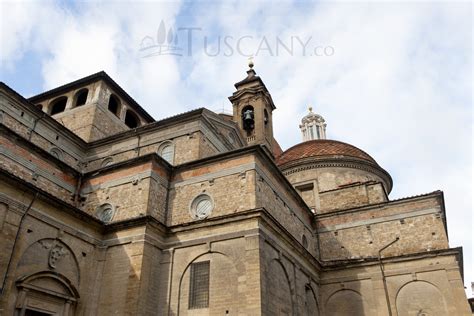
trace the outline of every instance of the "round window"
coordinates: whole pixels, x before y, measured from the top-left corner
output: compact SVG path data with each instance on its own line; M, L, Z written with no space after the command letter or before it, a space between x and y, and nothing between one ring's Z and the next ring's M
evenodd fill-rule
M113 218L115 211L114 207L110 204L109 203L105 203L105 204L100 205L97 210L97 217L102 221L108 223L106 222L110 222Z
M210 196L206 194L201 194L194 199L191 205L191 214L194 219L204 219L208 217L211 213L214 207L213 202Z

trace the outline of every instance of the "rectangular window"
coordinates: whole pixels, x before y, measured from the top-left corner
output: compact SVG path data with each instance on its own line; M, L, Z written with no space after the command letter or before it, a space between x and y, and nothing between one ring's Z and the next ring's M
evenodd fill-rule
M189 301L189 309L206 308L209 306L209 283L210 265L210 261L204 261L191 264L190 271L190 278Z

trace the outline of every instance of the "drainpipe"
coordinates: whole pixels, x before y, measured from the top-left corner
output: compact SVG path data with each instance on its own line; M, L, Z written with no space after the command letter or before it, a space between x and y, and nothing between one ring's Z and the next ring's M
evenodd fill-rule
M386 277L384 271L384 269L381 256L382 251L383 251L398 241L399 241L399 237L395 237L397 238L385 246L378 250L378 259L382 277L384 289L387 305L389 316L392 316L391 305L390 307L390 302L387 285L386 281Z
M173 274L174 260L175 249L174 248L170 248L169 250L171 254L170 270L168 282L168 288L169 286L168 295L168 316L171 315L172 315L171 308L172 287ZM178 296L178 300L179 302L179 298Z
M3 282L2 286L0 290L0 293L2 296L5 288L7 278L10 271L9 272L12 263L13 257L17 243L22 227L24 221L27 215L38 195L38 191L36 191L34 196L27 208L23 214L20 220L19 226L16 234L12 250L10 257L5 274L4 275Z

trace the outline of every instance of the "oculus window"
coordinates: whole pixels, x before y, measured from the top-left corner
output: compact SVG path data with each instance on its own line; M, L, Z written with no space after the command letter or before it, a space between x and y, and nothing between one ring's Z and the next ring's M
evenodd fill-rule
M97 209L97 217L102 221L106 223L111 222L115 213L115 209L111 204L107 203L100 205Z
M194 219L201 220L207 218L211 213L214 207L214 204L210 196L206 194L201 194L195 198L191 204L191 215Z

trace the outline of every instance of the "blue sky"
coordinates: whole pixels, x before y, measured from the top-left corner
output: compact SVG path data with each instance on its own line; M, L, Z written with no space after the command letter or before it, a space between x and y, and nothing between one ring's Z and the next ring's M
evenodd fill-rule
M0 79L26 97L104 69L151 114L158 119L199 107L232 110L227 98L234 90L233 84L245 76L248 53L254 55L255 69L270 90L277 108L274 114L275 135L284 149L301 141L298 125L310 105L327 120L328 137L353 144L370 153L394 178L392 199L440 190L445 193L451 247L463 246L465 259L465 285L474 282L473 249L472 176L472 4L468 2L413 2L407 1L375 2L241 1L160 1L135 1L73 2L63 1L20 2L0 0L1 18ZM140 48L146 35L155 40L162 20L168 34L171 27L178 38L178 47L185 53L189 47L189 28L195 28L191 37L191 56L158 55L145 58ZM289 53L282 45L289 46L294 47Z

